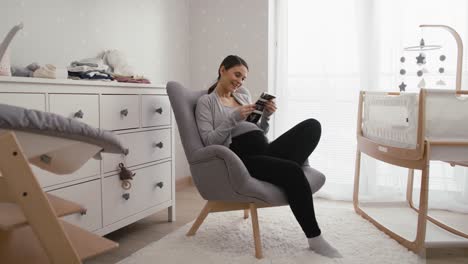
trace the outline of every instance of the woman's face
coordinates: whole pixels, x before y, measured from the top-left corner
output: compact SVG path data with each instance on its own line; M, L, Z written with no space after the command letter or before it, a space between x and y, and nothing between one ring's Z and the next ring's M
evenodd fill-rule
M232 67L231 68L227 70L222 65L220 70L221 76L220 80L222 87L230 92L233 92L242 85L247 76L248 72L247 68L243 65L240 65Z

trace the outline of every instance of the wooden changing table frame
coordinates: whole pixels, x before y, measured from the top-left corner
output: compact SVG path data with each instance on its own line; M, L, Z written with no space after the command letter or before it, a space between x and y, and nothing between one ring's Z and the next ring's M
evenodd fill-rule
M107 239L62 221L58 217L75 213L85 213L86 209L77 204L43 192L29 164L28 159L25 154L13 131L0 131L0 259L0 263L82 263L82 260L89 258L117 247L118 244Z
M468 141L432 141L425 138L425 107L426 89L421 89L419 96L417 144L415 149L407 149L388 146L373 141L363 136L362 129L362 117L365 92L361 90L359 98L358 118L357 125L357 144L354 185L353 202L355 211L364 218L368 220L379 229L401 244L414 252L419 253L425 248L426 234L426 228L428 220L440 227L454 234L468 239L468 234L443 223L428 215L429 170L430 166L431 146L468 146ZM417 228L415 240L411 241L398 234L382 224L376 219L370 216L359 204L359 188L360 170L361 152L381 161L402 167L408 168L408 177L406 198L409 208L417 212ZM412 197L414 176L414 169L422 171L419 209L414 206ZM447 161L453 166L457 165L468 166L464 163ZM468 94L468 91L456 90L454 94ZM401 93L388 93L388 95L398 95Z

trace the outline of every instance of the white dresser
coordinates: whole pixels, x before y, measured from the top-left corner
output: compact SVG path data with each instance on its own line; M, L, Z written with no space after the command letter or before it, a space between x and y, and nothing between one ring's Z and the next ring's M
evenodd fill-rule
M125 157L114 154L103 154L101 161L92 159L76 172L69 175L55 175L32 166L42 187L45 191L78 203L87 209L86 214L81 215L77 214L65 217L67 221L100 235L104 235L163 209L168 209L168 221L175 221L174 142L171 108L164 85L137 84L95 81L55 80L32 78L10 77L0 77L0 103L13 105L55 113L79 120L95 127L114 131L129 150L129 154ZM135 174L128 190L123 189L118 173L118 163L122 163Z

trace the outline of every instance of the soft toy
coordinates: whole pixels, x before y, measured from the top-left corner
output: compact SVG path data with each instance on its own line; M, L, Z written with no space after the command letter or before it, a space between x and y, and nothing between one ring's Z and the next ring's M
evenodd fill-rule
M124 76L133 76L134 72L131 66L128 65L125 55L121 51L117 50L109 50L102 52L100 56L103 60L105 64L107 64L110 68L111 72L115 74L115 75Z
M34 62L25 67L13 66L11 66L11 74L12 76L25 77L33 77L33 73L38 69L40 68L40 65Z
M23 28L23 23L14 26L8 33L2 43L0 43L0 76L11 76L10 63L10 58L8 49L9 45L16 34L17 32Z

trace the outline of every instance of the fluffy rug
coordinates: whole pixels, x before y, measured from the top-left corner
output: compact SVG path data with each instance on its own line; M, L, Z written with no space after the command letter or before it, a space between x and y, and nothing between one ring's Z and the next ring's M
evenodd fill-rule
M258 261L254 256L254 250L251 219L243 220L243 211L216 213L210 214L200 228L195 236L191 237L185 236L192 223L187 224L176 231L142 249L120 262L118 264L170 263L296 263L425 263L424 259L414 254L385 235L355 213L350 207L328 202L318 202L316 206L317 218L325 238L338 249L344 257L340 259L332 259L321 256L308 249L308 243L288 206L259 209L259 215L260 229L263 246L264 258Z

